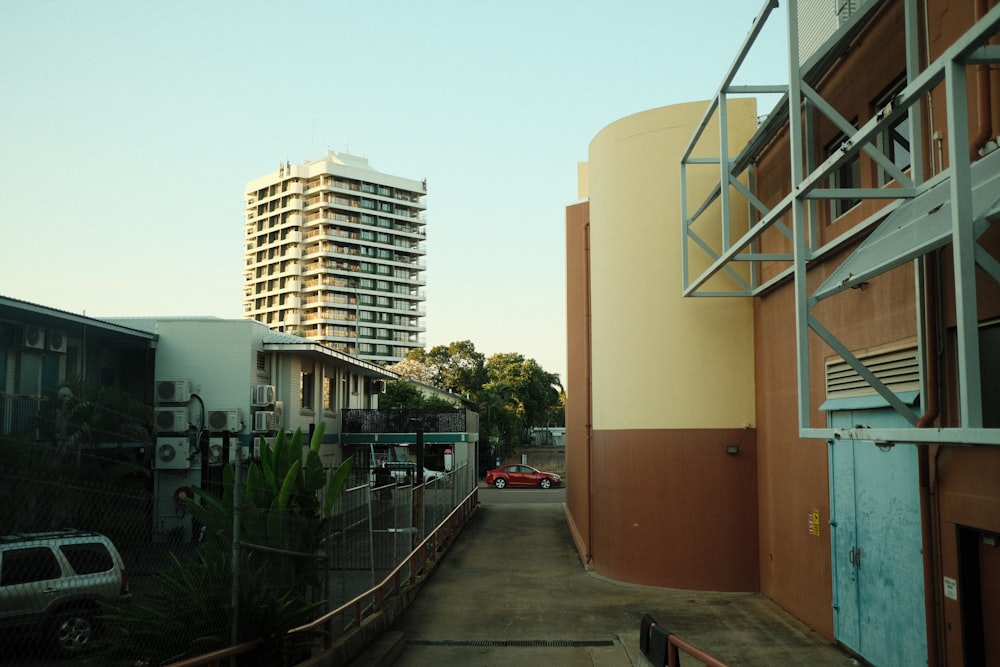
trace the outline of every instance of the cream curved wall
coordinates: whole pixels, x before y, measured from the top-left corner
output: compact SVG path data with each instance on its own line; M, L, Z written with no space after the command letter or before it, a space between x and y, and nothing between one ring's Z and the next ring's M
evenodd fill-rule
M727 428L754 425L753 308L752 298L684 298L682 294L680 158L706 109L705 101L669 106L638 113L609 124L590 143L587 170L591 225L593 426L594 430ZM742 147L757 125L754 100L729 101L729 140L731 147ZM700 202L708 188L718 180L718 168L696 167L687 173L689 198ZM698 147L697 157L718 156L719 131L713 122ZM697 230L705 239L719 236L715 226ZM737 220L746 221L746 212L733 211ZM699 267L708 260L692 255Z

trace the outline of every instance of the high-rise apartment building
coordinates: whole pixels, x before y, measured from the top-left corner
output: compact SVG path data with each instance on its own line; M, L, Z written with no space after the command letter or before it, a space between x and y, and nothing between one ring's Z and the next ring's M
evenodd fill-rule
M323 158L298 165L282 164L277 171L247 183L245 201L244 316L264 323L274 329L322 342L342 352L379 363L394 363L403 359L414 348L422 347L425 255L425 209L426 182L384 174L372 168L364 158L329 150Z

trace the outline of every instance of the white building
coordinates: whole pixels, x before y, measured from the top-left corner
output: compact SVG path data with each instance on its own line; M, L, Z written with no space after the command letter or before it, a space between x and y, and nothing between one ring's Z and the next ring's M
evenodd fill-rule
M307 437L320 422L324 423L324 440L319 453L325 467L337 467L343 460L340 438L342 410L375 409L385 382L399 377L371 362L355 359L318 342L274 331L253 320L233 320L205 317L177 317L169 318L113 318L114 323L134 331L156 334L153 427L154 535L158 538L190 539L191 516L182 510L179 498L194 486L205 488L221 483L222 467L235 458L238 444L244 459L257 458L260 438L272 439L280 429L291 433L300 428Z
M245 201L244 316L264 323L274 330L303 336L364 360L387 364L403 360L411 349L422 347L425 255L425 208L426 182L382 174L371 167L365 158L329 151L323 158L298 165L285 164L272 173L247 183Z

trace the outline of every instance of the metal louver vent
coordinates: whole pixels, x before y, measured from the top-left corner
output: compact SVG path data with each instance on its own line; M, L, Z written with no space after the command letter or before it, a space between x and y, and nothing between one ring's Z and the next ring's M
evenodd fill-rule
M916 347L882 352L862 357L858 359L883 383L894 393L920 391L920 367ZM826 362L826 394L828 399L865 396L878 394L874 388L840 357Z

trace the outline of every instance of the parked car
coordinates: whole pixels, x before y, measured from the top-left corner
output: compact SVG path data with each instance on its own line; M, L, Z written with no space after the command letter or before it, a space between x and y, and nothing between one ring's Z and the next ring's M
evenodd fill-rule
M428 482L445 477L448 473L445 471L440 471L424 467L424 479L425 483Z
M556 473L540 471L530 466L519 464L509 464L487 471L485 479L487 484L493 484L497 489L502 489L508 486L537 486L545 489L561 485L561 477Z
M109 538L98 533L69 530L16 534L0 537L0 628L6 634L41 634L62 655L75 655L92 639L97 631L102 602L119 602L130 596L127 572L120 554Z

